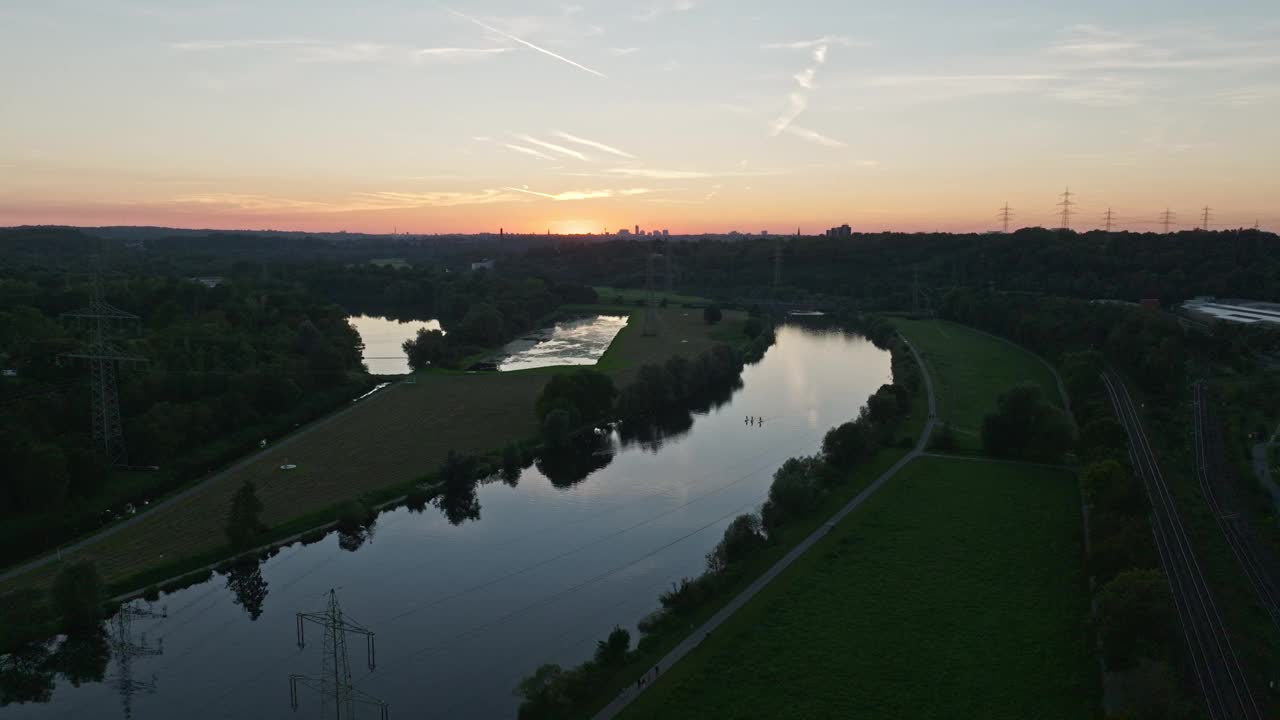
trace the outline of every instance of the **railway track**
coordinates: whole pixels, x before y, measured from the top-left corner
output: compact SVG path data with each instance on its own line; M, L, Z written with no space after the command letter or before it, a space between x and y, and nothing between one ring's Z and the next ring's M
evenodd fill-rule
M1136 472L1140 475L1150 500L1152 528L1159 558L1167 580L1187 645L1189 659L1211 720L1260 720L1264 717L1248 685L1243 666L1237 656L1214 599L1177 510L1175 501L1162 474L1132 398L1122 381L1104 373L1103 380L1118 417L1130 440L1130 454Z
M1210 413L1208 393L1202 381L1193 384L1193 419L1197 472L1202 492L1217 523L1261 604L1275 626L1280 632L1280 593L1255 546L1247 525L1247 521L1229 509L1224 509L1215 488L1214 475L1221 472L1220 448L1210 440L1210 432L1214 430Z

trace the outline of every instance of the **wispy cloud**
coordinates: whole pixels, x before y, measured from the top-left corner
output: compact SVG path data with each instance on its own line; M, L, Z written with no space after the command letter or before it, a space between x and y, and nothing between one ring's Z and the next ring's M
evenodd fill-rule
M510 195L505 189L485 189L478 191L469 192L447 191L413 193L392 191L357 193L359 197L365 200L365 205L362 209L384 209L426 207L450 207L466 205L478 205L522 201L518 197Z
M657 192L657 190L646 188L633 188L616 190L612 189L592 190L575 190L558 193L546 193L534 191L527 188L506 187L507 190L557 201L575 201L621 197L629 197Z
M823 146L835 148L844 148L848 147L846 143L829 137L810 129L801 127L791 124L786 128L786 132L795 136Z
M507 143L503 143L505 147L514 151L544 160L552 160L553 158L546 154L528 147Z
M768 43L760 46L764 49L779 50L799 50L824 48L835 45L848 47L865 45L865 43L842 36L834 36L828 35L817 38L797 41Z
M552 133L562 139L618 156L634 160L635 156L627 152L612 146L593 140L584 138L560 131Z
M810 50L813 64L792 77L801 90L789 93L786 108L770 124L770 135L775 137L788 130L794 120L804 113L809 103L809 97L815 86L815 80L818 68L825 63L830 44L840 38L825 37L817 39L770 45L764 47L794 50ZM810 131L801 131L798 136L814 141Z
M525 46L536 51L589 73L604 78L608 78L605 74L600 72L546 49L489 25L475 18L450 9L453 14L470 22L494 34Z
M788 106L771 124L771 135L776 136L784 132L808 107L808 94L804 92L792 92L788 97Z
M254 50L286 54L290 57L302 62L347 63L400 62L405 63L438 62L461 62L483 59L514 51L509 47L474 48L468 47L416 47L366 42L351 42L339 43L300 39L262 39L258 40L206 40L169 43L170 49L188 53L205 53L235 50Z
M743 169L718 171L646 168L612 168L604 171L606 174L615 176L661 180L676 180L733 177L765 177L791 174L795 170L781 169L772 169L748 171Z
M322 210L330 207L327 203L255 194L214 192L208 193L184 195L172 198L171 202L184 205L217 206L229 207L247 211L309 211Z
M813 82L816 72L816 68L808 68L793 77L802 88L809 89L813 88Z
M647 8L631 16L632 19L643 22L650 22L669 14L688 12L696 7L693 0L660 0L650 4Z
M445 191L437 192L402 192L392 191L355 193L341 200L329 201L306 200L258 194L230 193L208 193L183 195L158 203L163 205L198 206L203 208L254 213L334 213L432 207L447 207L508 202L524 202L521 198L502 189L486 189L472 192Z
M530 144L536 145L545 149L565 155L581 161L590 161L589 157L582 153L572 149L559 145L543 141L528 135L518 135L517 137L523 141Z
M633 54L639 51L639 48L633 47L616 47L612 48L608 48L607 52L612 55L617 56L624 56Z

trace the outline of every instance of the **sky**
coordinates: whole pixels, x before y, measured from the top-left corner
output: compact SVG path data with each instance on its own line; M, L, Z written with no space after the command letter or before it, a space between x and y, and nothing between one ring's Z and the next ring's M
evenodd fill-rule
M846 222L858 230L988 230L1000 227L996 212L1008 202L1016 225L1058 226L1060 194L1070 188L1074 228L1097 228L1110 207L1116 228L1150 229L1168 208L1178 228L1194 227L1210 205L1212 226L1280 226L1280 2L1082 1L1075 2L779 0L376 1L296 0L0 0L0 225L57 224L372 232L597 232L635 226L684 232L816 232Z

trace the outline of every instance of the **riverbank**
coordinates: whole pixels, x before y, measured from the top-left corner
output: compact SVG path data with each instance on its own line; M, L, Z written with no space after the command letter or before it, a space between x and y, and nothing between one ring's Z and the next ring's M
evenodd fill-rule
M138 517L135 523L109 535L95 537L57 560L11 576L0 582L0 592L46 585L63 562L91 558L115 593L138 589L231 555L223 530L232 495L246 478L257 483L268 537L286 537L330 522L341 503L360 498L370 505L403 495L420 477L438 468L450 450L476 455L528 440L538 432L532 406L546 381L561 368L507 373L421 373L383 390L377 402L357 405L316 424L286 442L250 456L232 470L213 477L167 507L156 508ZM729 312L721 325L705 325L700 312L671 307L657 310L659 333L648 338L641 333L637 308L627 309L633 318L615 339L598 366L619 384L626 383L643 364L678 355L695 356L735 333L745 340L741 330L746 314ZM603 312L618 311L615 306L584 306ZM279 470L285 464L297 465L295 470Z

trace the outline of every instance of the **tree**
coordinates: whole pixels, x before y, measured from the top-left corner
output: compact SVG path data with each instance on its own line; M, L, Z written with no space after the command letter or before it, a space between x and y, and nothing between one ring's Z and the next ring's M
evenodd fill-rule
M581 422L594 422L607 417L612 410L617 391L610 377L598 371L586 368L555 376L546 384L535 405L535 413L543 421L552 410L561 409L568 411Z
M234 595L233 601L244 608L251 621L255 621L261 616L268 591L268 585L261 571L261 564L255 559L247 557L235 561L226 573L226 586Z
M877 445L876 433L872 430L869 423L864 421L854 421L845 423L829 431L824 438L822 448L823 454L830 464L841 469L849 469L869 457L876 451Z
M502 314L495 306L485 303L480 303L471 307L460 322L456 330L457 337L464 342L482 346L490 346L500 344L504 338L504 319Z
M542 430L543 441L550 449L562 449L568 445L574 425L573 417L569 411L562 408L556 408L548 413L543 421Z
M1158 660L1169 659L1175 646L1171 630L1177 623L1170 601L1168 584L1163 574L1154 570L1131 570L1118 574L1098 592L1096 617L1105 664L1109 670L1122 670L1130 668L1142 657Z
M779 526L789 518L800 517L810 512L816 506L821 494L821 479L823 464L820 457L790 458L777 470L769 490L768 498L762 511L762 520L765 527L771 530Z
M722 572L731 566L755 553L766 541L763 524L760 516L752 513L737 516L726 529L721 540L707 555L708 570L713 573Z
M441 364L447 353L446 337L441 330L420 328L415 338L405 341L402 346L406 354L410 367L414 370L419 370L429 366Z
M631 637L629 632L625 629L615 626L605 640L598 641L594 656L595 663L603 667L610 667L619 665L626 659L626 655L630 648Z
M1049 403L1039 385L1028 383L1015 386L998 397L996 411L984 417L981 434L985 450L993 456L1050 462L1058 461L1073 445L1073 432L1069 421L1063 412Z
M749 338L753 339L761 335L763 331L763 324L759 318L754 316L748 318L743 325L743 333Z
M260 521L260 516L264 506L256 493L256 487L252 481L246 479L233 498L226 525L226 534L233 547L238 550L248 547L256 535L266 528Z
M61 620L63 631L70 635L90 632L99 628L103 615L103 606L106 600L104 583L95 565L87 560L68 565L58 573L50 590L50 602Z
M722 320L722 311L718 304L711 304L704 308L703 313L704 322L707 324L716 324Z

